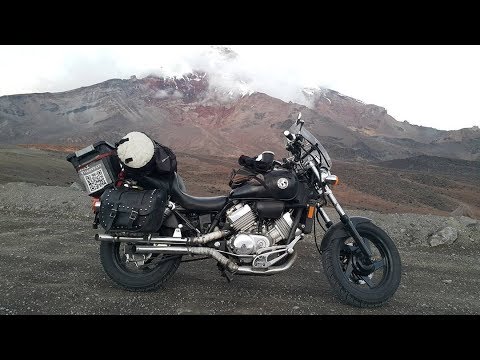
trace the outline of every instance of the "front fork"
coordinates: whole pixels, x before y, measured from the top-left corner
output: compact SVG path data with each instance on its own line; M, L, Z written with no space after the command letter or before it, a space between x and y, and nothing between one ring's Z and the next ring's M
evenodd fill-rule
M336 199L331 190L326 184L323 191L323 192L333 205L340 217L341 222L342 222L349 233L353 238L357 244L360 250L365 256L365 258L371 261L372 253L370 249L366 245L363 239L354 226L349 217L344 211ZM333 223L328 216L322 207L317 203L317 209L325 223L328 229L330 227L334 224Z

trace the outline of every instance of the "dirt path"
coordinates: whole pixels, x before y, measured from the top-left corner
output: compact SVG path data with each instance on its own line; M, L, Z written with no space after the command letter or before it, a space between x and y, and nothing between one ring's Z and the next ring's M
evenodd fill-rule
M387 215L363 212L378 224L385 227L398 244L403 264L402 283L394 298L384 307L377 309L358 309L339 303L333 294L323 272L319 255L310 236L298 245L299 258L289 271L270 277L254 277L236 276L231 284L221 277L213 260L184 263L164 289L149 293L131 293L116 287L103 272L98 255L99 244L93 240L94 230L90 228L91 219L88 209L88 198L82 192L60 187L33 187L26 185L8 185L0 189L0 314L401 314L480 314L480 253L478 249L480 238L474 221L459 231L459 239L450 246L428 247L424 242L429 232L444 223L461 223L464 219L421 216L410 214ZM44 205L52 195L49 190L57 194L50 207ZM28 187L39 199L28 201Z

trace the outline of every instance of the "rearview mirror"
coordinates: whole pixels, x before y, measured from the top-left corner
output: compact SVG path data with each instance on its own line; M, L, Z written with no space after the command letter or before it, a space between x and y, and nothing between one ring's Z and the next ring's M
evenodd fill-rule
M303 113L299 112L296 122L296 125L300 125L300 130L303 125L304 123L304 120L301 119L302 115L302 114Z

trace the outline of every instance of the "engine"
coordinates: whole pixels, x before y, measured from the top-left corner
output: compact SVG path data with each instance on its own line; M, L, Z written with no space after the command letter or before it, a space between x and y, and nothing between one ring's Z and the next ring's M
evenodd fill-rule
M290 212L284 212L280 218L274 220L264 221L259 228L258 217L250 206L251 205L241 203L227 210L226 217L228 222L233 229L237 232L227 243L227 245L233 253L240 255L250 255L254 254L260 249L274 245L280 241L286 239L290 232L293 222ZM298 234L302 231L297 230Z

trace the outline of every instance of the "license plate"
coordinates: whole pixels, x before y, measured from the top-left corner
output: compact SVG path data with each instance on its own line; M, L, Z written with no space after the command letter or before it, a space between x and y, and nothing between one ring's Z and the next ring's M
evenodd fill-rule
M100 190L101 190L111 183L112 181L102 161L97 163L94 163L82 169L78 172L81 179L85 185L89 195Z

